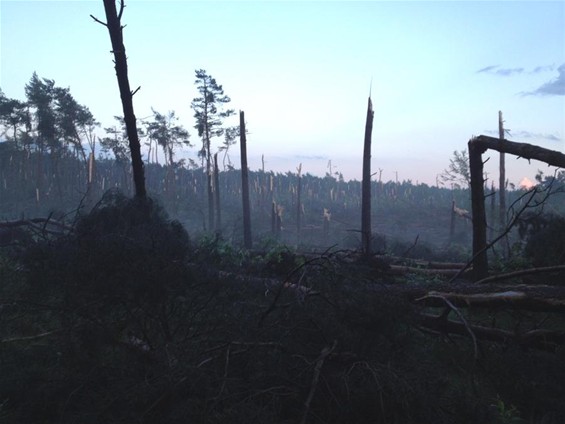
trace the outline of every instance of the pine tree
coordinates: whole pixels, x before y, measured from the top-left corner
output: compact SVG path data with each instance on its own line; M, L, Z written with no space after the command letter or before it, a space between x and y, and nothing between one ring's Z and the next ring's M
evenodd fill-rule
M195 71L196 77L195 83L200 94L200 97L194 98L191 104L196 122L195 126L202 141L202 148L199 153L206 165L208 192L208 220L210 229L214 228L214 196L213 159L211 149L211 142L214 137L221 137L224 133L223 122L225 118L232 116L235 112L233 109L223 110L225 105L232 100L225 94L222 86L217 83L215 79L204 70L200 69Z

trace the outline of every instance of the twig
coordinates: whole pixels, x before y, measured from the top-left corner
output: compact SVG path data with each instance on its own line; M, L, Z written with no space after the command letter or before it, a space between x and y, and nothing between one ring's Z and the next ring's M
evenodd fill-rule
M415 300L420 301L429 298L435 298L440 299L446 303L449 307L449 308L455 312L465 327L467 331L470 335L472 339L474 347L474 357L476 361L478 358L478 349L477 340L475 335L473 331L464 317L455 305L444 296L432 294L427 295ZM447 319L447 314L445 312L439 317L443 320Z
M474 263L475 259L489 249L493 247L496 243L507 235L514 226L521 215L529 206L534 197L538 192L538 190L534 188L526 193L522 196L520 198L524 197L525 195L530 194L530 196L525 204L514 216L514 217L503 232L474 255L472 257L458 273L450 279L448 283L452 283L464 273L468 269L470 265Z
M17 342L22 341L28 341L46 337L53 334L62 331L60 330L52 330L54 331L50 331L35 335L31 336L18 337L0 340L0 344L5 343Z
M307 398L304 404L305 408L300 424L305 424L309 413L310 405L314 395L319 379L321 369L325 360L327 356L331 354L337 345L337 340L334 340L332 347L324 347L321 352L320 356L318 357L314 371L311 387Z
M418 234L415 239L412 245L400 256L405 257L406 257L410 251L414 249L416 246L418 242L419 238L419 234Z
M102 25L107 27L108 26L107 23L104 22L100 20L91 14L90 17L96 22Z

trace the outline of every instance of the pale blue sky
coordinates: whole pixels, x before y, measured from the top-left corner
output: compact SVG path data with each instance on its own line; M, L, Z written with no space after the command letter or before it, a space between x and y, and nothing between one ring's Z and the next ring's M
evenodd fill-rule
M263 153L267 167L281 172L292 171L302 162L304 172L323 175L329 160L347 178L360 178L366 100L371 86L375 111L372 170L383 169L384 180L398 178L435 184L436 175L446 168L453 150L464 150L471 135L497 134L498 110L502 110L513 140L532 143L565 152L565 2L519 1L415 1L411 2L353 1L278 2L270 1L171 1L129 0L123 16L125 45L128 53L131 87L142 86L133 101L138 119L151 115L151 107L163 113L173 109L190 132L193 144L199 145L189 102L197 95L194 85L194 69L204 68L215 77L232 99L231 107L244 110L248 121L250 168L259 169ZM114 125L112 117L122 113L106 28L92 21L90 13L104 21L103 1L0 1L0 87L8 97L24 99L24 87L35 70L40 77L54 79L57 85L70 88L77 101L89 107L104 127ZM516 183L524 176L532 177L543 164L511 160L506 168L511 182ZM231 156L238 161L238 145ZM497 165L497 153L489 163Z

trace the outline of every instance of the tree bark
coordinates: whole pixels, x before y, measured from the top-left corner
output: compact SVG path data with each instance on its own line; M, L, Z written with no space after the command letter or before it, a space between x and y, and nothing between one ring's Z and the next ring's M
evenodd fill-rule
M301 172L302 163L297 170L297 194L296 213L297 243L297 247L300 243L301 221L301 212L302 208L301 201L301 193L302 189Z
M246 249L252 249L252 244L251 222L250 211L249 185L248 174L247 151L244 111L240 111L240 140L241 162L242 193L243 211L243 229L244 245Z
M482 135L472 139L468 142L471 179L472 212L473 226L473 267L476 281L488 276L488 262L486 249L487 243L486 231L487 231L485 206L482 153L489 149L511 154L528 159L535 159L557 167L565 168L565 154L526 143L519 143L497 138Z
M219 176L218 157L218 153L214 153L214 187L215 209L215 231L217 235L221 235L221 216L220 197Z
M371 191L371 144L372 130L374 115L371 98L369 97L368 102L364 140L362 190L362 213L361 220L362 250L367 257L371 254Z
M124 7L124 0L120 1L120 11L118 16L116 8L116 0L103 0L104 4L107 21L106 25L108 29L112 45L113 52L115 60L115 68L123 107L124 117L131 155L133 172L133 177L135 188L135 196L141 199L145 199L146 193L144 171L144 167L142 159L140 146L132 100L133 96L128 79L127 60L122 31L121 18Z
M468 142L469 156L469 162L471 178L472 215L473 227L473 270L475 279L481 279L486 277L488 273L488 262L487 251L484 249L487 243L487 234L486 215L484 197L484 187L483 170L482 153L486 150L472 140Z
M505 161L505 153L500 151L499 166L499 228L502 232L506 226L506 198L505 194L506 190ZM501 141L504 140L504 129L503 122L502 113L503 112L499 111L499 138ZM507 243L503 242L502 247L503 256L505 259L508 255ZM494 221L490 224L494 227Z

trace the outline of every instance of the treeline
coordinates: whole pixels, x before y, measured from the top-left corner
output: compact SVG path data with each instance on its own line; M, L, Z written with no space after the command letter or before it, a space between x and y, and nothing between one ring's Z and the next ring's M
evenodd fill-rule
M131 168L123 120L117 116L116 126L105 129L105 137L98 138L99 124L87 107L79 104L67 88L57 87L53 80L43 79L34 74L25 88L26 102L10 99L0 93L0 124L3 129L3 140L0 144L0 218L5 220L26 217L46 216L55 211L61 216L81 208L85 211L92 207L107 189L117 188L128 195L133 193ZM222 127L222 120L233 111L221 112L221 106L230 101L219 84L202 70L198 70L196 83L202 96L193 100L197 131L203 142L200 152L201 162L176 158L178 149L189 146L189 132L179 124L174 112L164 114L154 111L151 119L141 122L140 132L146 144L145 170L147 191L159 199L172 216L180 220L191 233L203 232L214 233L240 243L242 232L241 176L229 159L228 150L237 140L238 132L235 127ZM361 195L361 182L345 181L341 175L328 173L322 178L306 174L288 172L284 174L260 170L249 174L252 223L254 238L276 237L287 243L325 245L336 243L353 247L359 240ZM453 222L453 207L463 210L471 209L468 189L448 189L405 181L401 182L372 181L373 225L376 234L408 240L418 237L439 246L455 240L468 245L470 225L464 216ZM223 137L224 141L219 149L224 155L222 168L213 167L211 140L215 137ZM210 221L210 196L221 213L221 222ZM516 190L509 193L509 205L523 192ZM549 184L553 178L539 175L538 184ZM554 210L562 209L561 202L556 201L549 205ZM213 99L216 109L210 109ZM162 151L160 164L158 150Z

